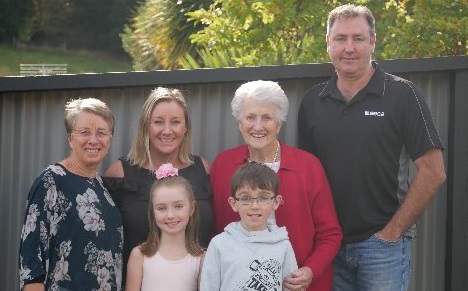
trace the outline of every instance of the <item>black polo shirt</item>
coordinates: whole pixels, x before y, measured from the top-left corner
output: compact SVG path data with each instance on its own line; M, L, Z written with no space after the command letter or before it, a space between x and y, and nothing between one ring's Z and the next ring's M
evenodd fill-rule
M363 241L386 225L398 208L409 187L409 168L411 160L415 160L432 148L443 148L428 107L420 91L410 81L383 72L374 61L375 73L369 82L350 102L346 102L336 86L337 78L336 74L327 82L316 85L306 93L301 103L298 119L299 137L299 147L312 153L321 160L330 183L338 216L344 235L343 243ZM414 227L406 235L415 237Z

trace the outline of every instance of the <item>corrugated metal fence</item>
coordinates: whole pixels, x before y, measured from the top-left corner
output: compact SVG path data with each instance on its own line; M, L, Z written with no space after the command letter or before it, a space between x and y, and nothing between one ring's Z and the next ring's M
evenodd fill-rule
M69 153L63 122L63 105L70 99L80 97L96 97L106 102L116 115L116 129L111 149L101 168L105 169L112 161L128 153L140 109L150 90L159 85L176 87L185 91L193 125L194 151L212 161L218 152L243 143L237 124L230 111L230 102L236 88L246 80L259 79L277 79L290 99L290 110L287 121L280 135L282 140L291 145L296 145L296 116L300 100L307 89L330 74L332 68L328 65L311 65L219 70L215 72L208 70L199 70L179 73L188 78L185 82L178 79L151 78L175 72L154 72L140 73L136 76L131 73L125 74L96 75L93 82L83 82L80 76L40 77L16 78L0 78L0 233L2 237L0 241L0 290L18 290L18 278L17 265L19 240L27 193L33 180L44 167L65 157ZM446 273L446 246L447 188L444 184L435 200L419 222L418 237L413 245L413 252L411 290L440 291L446 288L445 278L453 275ZM450 131L450 101L453 97L454 74L452 70L426 70L423 63L420 73L407 65L401 70L400 63L382 62L383 67L413 81L425 93L442 140L448 143ZM461 69L468 70L467 59L461 58L465 63ZM443 152L447 162L450 146ZM104 77L106 82L98 82ZM450 290L466 290L456 288Z

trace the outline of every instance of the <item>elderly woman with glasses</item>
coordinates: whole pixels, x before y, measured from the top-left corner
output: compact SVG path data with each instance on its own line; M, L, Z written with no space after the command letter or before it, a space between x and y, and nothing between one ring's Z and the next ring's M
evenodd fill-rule
M71 100L65 107L65 126L71 151L69 156L58 163L48 166L36 179L29 192L25 217L21 237L19 257L20 285L23 291L38 290L121 290L123 229L121 215L97 172L98 167L108 152L114 129L114 116L105 103L93 98Z
M285 202L267 219L273 224L286 227L298 262L299 268L283 281L284 290L332 290L332 268L331 263L341 244L342 234L337 218L328 182L320 162L316 157L304 151L288 146L278 140L278 135L287 115L289 104L285 93L275 81L255 81L245 83L238 88L231 103L232 113L239 123L239 129L246 144L224 151L218 155L212 165L211 172L211 183L213 191L213 205L215 212L215 234L221 233L229 223L238 220L237 215L230 210L230 206L227 202L230 196L229 182L234 172L245 163L253 161L265 164L276 172L280 181L280 194Z

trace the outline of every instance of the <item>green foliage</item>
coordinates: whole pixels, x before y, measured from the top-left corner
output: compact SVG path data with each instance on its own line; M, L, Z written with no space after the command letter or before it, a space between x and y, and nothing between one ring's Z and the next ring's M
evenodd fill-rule
M134 4L134 0L68 0L73 7L68 20L69 26L66 30L67 34L67 42L68 47L79 48L84 48L94 50L105 50L123 54L124 52L121 45L120 34L131 13L131 9Z
M191 36L192 41L204 49L207 54L209 50L214 54L219 54L219 52L233 49L237 52L243 52L238 56L233 55L236 66L262 65L273 64L290 64L299 63L312 58L318 61L326 60L325 43L325 22L327 13L333 6L334 1L323 2L315 1L280 0L260 1L228 0L217 0L207 9L203 9L186 14L194 21L201 23L206 27Z
M421 0L415 2L414 6L409 8L401 7L396 23L390 27L387 36L387 44L381 56L386 59L395 58L407 58L430 57L453 55L468 55L468 1L464 0L440 1L428 1Z
M130 8L135 0L20 0L1 0L8 2L16 2L15 8L25 6L26 11L21 18L9 9L4 10L0 1L0 17L3 12L10 14L12 19L17 18L18 24L15 29L17 37L22 44L38 45L53 48L59 48L63 49L76 48L105 51L123 55L124 53L121 45L120 34L126 21L131 12ZM0 19L7 20L3 15Z
M66 46L67 38L67 28L71 26L69 21L73 8L73 2L60 0L33 0L33 8L34 12L29 21L29 36L27 37L41 44L47 44L52 47L61 46Z
M225 64L233 66L275 65L320 62L328 61L325 42L326 20L329 11L334 7L350 2L356 4L366 5L373 13L376 19L377 45L373 56L377 59L422 57L467 54L467 0L437 1L421 0L351 1L261 0L256 1L242 0L216 0L210 7L191 12L187 14L193 22L204 24L204 28L191 36L192 41L198 46L198 50L204 56L195 64L196 60L187 55L182 63L183 68L206 67ZM223 62L215 61L224 55Z
M0 42L12 42L17 39L21 38L23 26L32 13L33 0L24 0L20 1L16 0L2 0L0 3Z
M363 0L347 1L329 0L321 1L299 0L219 0L198 2L198 9L195 0L188 1L166 0L147 0L138 10L132 24L126 28L123 38L125 49L133 57L135 69L146 70L159 68L166 69L208 67L232 67L308 63L329 61L325 41L327 14L335 7L350 2L356 4L366 5L373 13L376 19L377 42L374 54L374 59L427 57L436 56L467 54L467 0L395 0L377 1Z
M199 63L203 63L206 68L232 67L236 66L235 60L242 57L244 55L242 51L237 50L234 48L230 48L226 50L222 51L211 51L207 49L201 49L196 51L199 62L191 54L187 53L179 60L179 63L182 67L195 69L202 68Z
M106 26L103 30L108 32L106 33L100 33L99 36L100 45L103 47L115 52L124 52L122 45L121 37L120 36L125 26L130 19L132 12L133 7L137 4L135 0L110 0L110 5L109 12L107 13L105 18Z
M202 27L187 21L188 17L184 13L196 10L209 5L212 0L191 0L187 1L173 0L145 0L137 9L130 25L126 26L122 35L122 40L125 51L130 54L133 59L134 65L134 69L139 70L168 69L174 69L179 67L178 59L182 57L187 53L196 56L195 48L188 37Z

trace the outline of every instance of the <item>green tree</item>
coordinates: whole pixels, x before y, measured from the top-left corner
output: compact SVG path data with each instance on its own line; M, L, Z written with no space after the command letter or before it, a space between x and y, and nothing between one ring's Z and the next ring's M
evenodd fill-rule
M199 53L202 57L198 62L188 55L180 62L183 68L217 67L228 66L232 67L243 66L296 64L328 61L325 39L326 29L326 19L330 10L339 5L344 4L337 1L325 1L318 3L314 1L299 1L295 0L283 1L258 1L219 0L205 10L199 10L188 14L192 20L205 24L205 28L190 37L197 44ZM398 10L394 7L381 1L354 1L360 4L368 6L378 20L376 29L384 31L389 25L395 22ZM378 56L385 46L384 42L378 42L375 51Z
M120 34L123 30L132 13L132 9L135 4L136 0L74 0L73 10L69 17L69 26L66 28L68 43L70 47L84 48L94 50L107 51L124 54L120 37Z
M388 59L395 58L406 58L433 57L453 55L464 55L468 54L468 0L437 1L421 0L416 0L413 5L403 5L410 1L405 1L399 5L393 1L388 1L400 11L394 25L389 27L386 37L386 45L381 57Z
M138 10L131 24L127 26L122 37L125 49L133 57L135 70L211 67L273 65L324 62L329 61L325 45L326 19L329 11L335 7L349 2L368 6L376 18L377 45L374 54L375 59L420 57L467 54L467 23L466 17L467 0L391 0L381 1L361 0L347 1L329 0L321 1L299 0L219 0L207 1L147 0Z
M12 0L2 0L0 3L0 42L9 43L22 39L23 31L25 28L25 24L30 17L33 13L33 0L26 0L22 1Z
M107 30L102 34L100 38L103 44L107 44L104 46L114 52L121 52L126 54L123 48L121 38L121 34L125 26L130 20L132 15L133 9L136 5L137 1L135 0L111 0L111 6L106 18Z
M62 1L64 0L33 0L33 6L34 12L29 21L30 33L29 37L34 43L43 44L53 47L59 46L66 47L67 45L67 32L66 28L69 27L69 19L73 9L74 3L70 0Z
M232 0L217 0L207 9L201 9L188 14L194 22L204 24L204 29L191 36L192 40L206 56L210 53L217 55L229 55L232 59L231 65L237 66L302 63L310 59L321 61L326 59L325 44L325 21L327 13L334 5L334 1L282 0L258 1Z
M126 26L122 35L122 40L124 49L133 59L134 69L139 70L170 69L180 68L178 60L187 53L196 56L195 46L190 41L189 36L202 28L187 21L188 17L184 14L207 6L213 1L209 0L190 0L186 1L174 0L146 0L141 6L137 7L135 14L130 24Z
M452 1L423 0L355 1L330 1L274 0L253 1L243 0L217 0L208 8L188 13L191 20L203 24L204 28L190 37L203 57L198 61L187 55L182 63L184 68L206 67L215 65L241 66L272 65L321 62L328 61L325 48L325 34L327 13L334 7L349 2L368 6L376 18L377 44L374 55L375 59L419 57L447 55L466 54L466 34L468 30L466 23L466 0Z
M120 38L120 34L131 13L131 9L136 0L26 0L22 1L8 0L1 0L0 5L0 37L2 32L10 38L15 37L25 44L39 45L54 48L59 47L63 49L71 48L103 51L125 55Z

